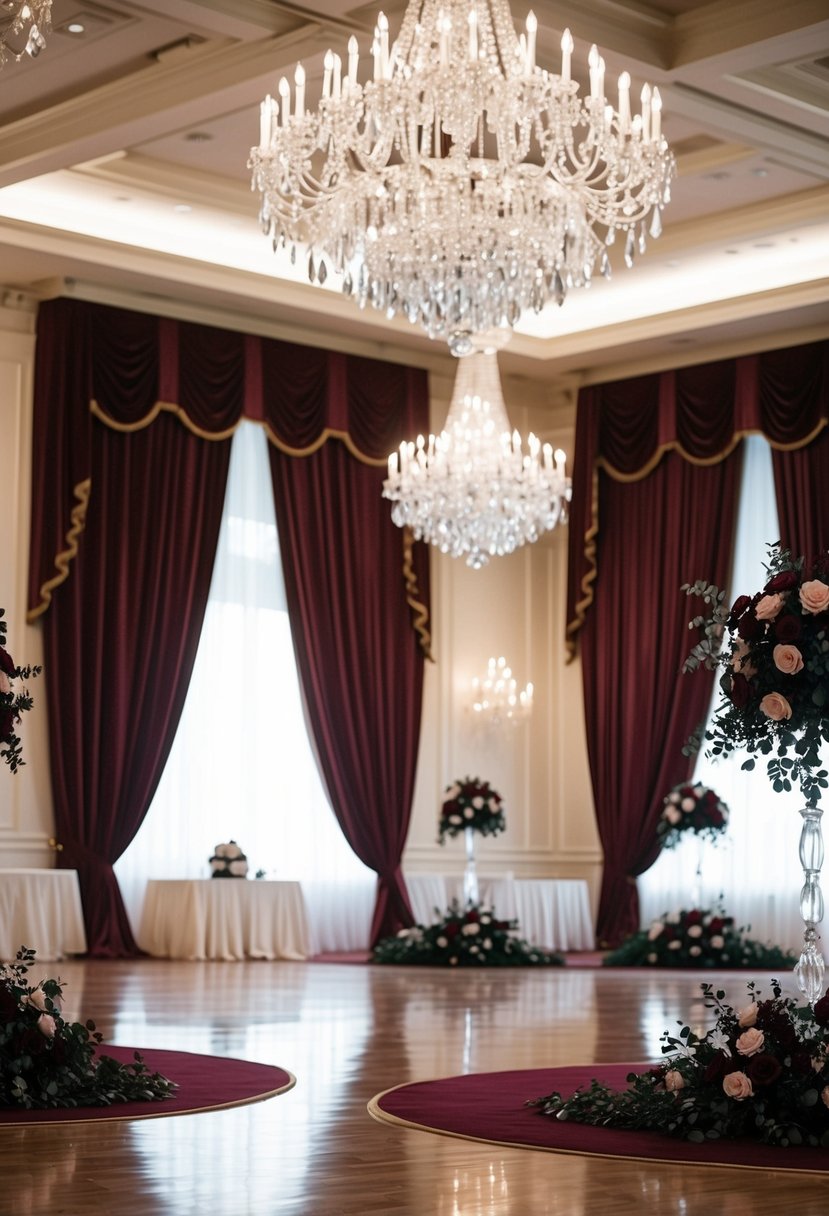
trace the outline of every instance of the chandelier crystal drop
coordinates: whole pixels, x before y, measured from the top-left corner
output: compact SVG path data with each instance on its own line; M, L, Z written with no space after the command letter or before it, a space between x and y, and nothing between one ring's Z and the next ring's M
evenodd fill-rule
M608 248L621 231L628 265L661 230L661 210L668 201L675 162L661 130L659 89L642 88L640 113L631 114L629 73L620 74L616 106L604 94L605 63L594 45L589 55L590 93L583 97L571 76L572 36L565 30L559 74L536 65L537 20L529 12L525 32L517 36L507 0L410 0L395 43L390 44L388 19L380 13L371 48L373 78L361 84L358 43L352 36L345 58L327 51L319 107L305 110L306 72L297 64L292 88L286 77L261 105L260 143L251 150L252 187L261 193L260 223L275 247L306 248L310 281L324 281L332 270L343 275L343 292L392 316L402 314L432 337L447 340L456 355L469 350L469 336L498 326L513 327L527 307L539 312L549 299L561 304L569 288L587 286L596 272L610 275Z
M46 36L51 30L51 14L52 0L0 0L0 70L8 61L18 62L26 56L36 58L46 45Z
M502 394L495 352L489 348L475 351L460 359L450 408L441 434L402 442L398 451L390 455L382 495L392 501L392 521L400 527L410 526L416 539L423 539L451 557L465 556L468 566L480 569L492 556L508 554L566 520L572 485L565 473L565 455L529 434L527 452L523 452L521 435L510 430Z

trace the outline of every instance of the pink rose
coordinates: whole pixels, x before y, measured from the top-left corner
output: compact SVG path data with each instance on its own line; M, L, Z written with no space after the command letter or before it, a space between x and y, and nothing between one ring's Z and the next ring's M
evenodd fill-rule
M737 1039L735 1044L737 1052L742 1055L748 1057L756 1054L762 1050L764 1045L764 1032L753 1027L750 1027Z
M669 824L674 825L680 822L682 815L673 804L666 806L662 816Z
M779 615L784 603L783 597L779 594L770 594L762 597L756 605L755 612L756 617L760 620L767 621L773 620Z
M794 675L801 671L804 665L801 653L795 646L788 644L780 644L773 647L773 657L775 665L782 673Z
M56 1030L56 1023L54 1017L47 1013L42 1013L38 1019L37 1026L42 1035L48 1038L53 1038Z
M741 1100L753 1096L753 1087L751 1081L745 1073L737 1071L726 1075L723 1080L723 1089L727 1097L737 1100Z
M7 695L11 693L11 684L9 678L6 673L0 670L0 694Z
M42 1011L46 1011L46 994L39 986L30 993L26 999L27 1004Z
M685 1082L681 1073L677 1070L669 1070L664 1077L664 1084L666 1089L670 1092L677 1092L685 1087Z
M710 945L713 949L718 950L722 949L725 944L725 939L720 935L713 935L710 939Z
M813 614L821 613L829 607L829 585L817 580L811 580L803 583L800 589L800 601L804 611Z
M742 1028L749 1028L755 1025L758 1013L758 1006L756 1002L753 1002L744 1008L738 1011L738 1025Z
M825 1086L821 1092L821 1098L824 1104L829 1108L829 1086Z
M778 693L773 692L764 696L760 703L760 708L763 713L773 721L778 721L791 718L792 714L791 706L784 696Z

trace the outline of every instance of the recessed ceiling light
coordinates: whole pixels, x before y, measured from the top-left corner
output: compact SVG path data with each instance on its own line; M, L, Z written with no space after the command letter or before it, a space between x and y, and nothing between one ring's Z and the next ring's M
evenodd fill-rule
M757 177L763 178L768 176L768 169L761 167L757 167L752 170L752 174Z
M86 32L86 28L82 22L76 21L70 21L64 28L66 33L76 36L82 35Z

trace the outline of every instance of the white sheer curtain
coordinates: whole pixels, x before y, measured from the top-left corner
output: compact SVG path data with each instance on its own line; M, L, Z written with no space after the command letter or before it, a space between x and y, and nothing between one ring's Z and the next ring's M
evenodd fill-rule
M313 951L366 949L377 877L351 851L328 804L306 728L285 599L265 435L261 427L245 422L234 437L220 539L200 645L180 726L154 801L136 838L115 867L134 929L138 933L146 879L209 877L208 859L217 843L235 839L248 856L251 875L262 868L270 879L300 880L308 911Z
M735 754L731 759L715 762L700 754L693 778L717 791L732 811L728 831L720 843L703 847L701 897L706 908L718 902L721 893L727 913L735 917L737 925L751 926L751 937L800 951L803 927L799 914L799 893L803 878L797 854L801 822L798 810L804 801L796 790L790 794L774 793L765 774L765 757L759 757L753 773L740 770L746 754ZM779 533L769 445L760 435L744 440L744 468L733 570L729 591L732 600L740 593L752 594L763 587L766 545L777 540ZM653 867L638 879L643 925L664 912L690 906L698 857L697 841L685 840L674 850L664 850ZM687 571L689 581L706 576L706 571ZM697 602L689 600L689 620ZM711 709L720 697L716 686Z

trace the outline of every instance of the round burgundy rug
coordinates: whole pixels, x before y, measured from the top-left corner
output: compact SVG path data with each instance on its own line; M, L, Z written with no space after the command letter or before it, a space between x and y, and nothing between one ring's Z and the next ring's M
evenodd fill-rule
M372 1098L367 1110L379 1122L510 1147L677 1163L820 1172L829 1170L829 1151L805 1146L780 1148L748 1141L710 1141L698 1144L652 1133L602 1128L557 1120L524 1103L555 1091L569 1096L594 1078L616 1089L625 1088L627 1074L648 1066L639 1064L583 1065L578 1066L466 1075L397 1086Z
M0 1125L22 1126L58 1122L139 1119L188 1114L227 1108L263 1100L288 1091L295 1085L296 1079L291 1073L278 1067L236 1059L165 1050L111 1046L104 1043L99 1052L123 1063L131 1063L138 1049L148 1070L160 1073L179 1086L172 1096L161 1101L127 1102L101 1107L82 1107L67 1109L27 1110L20 1108L0 1108Z

